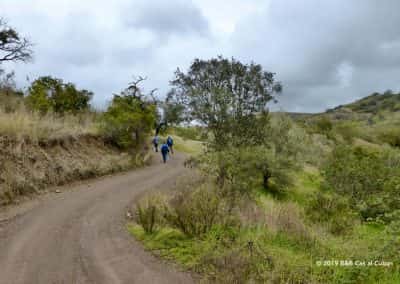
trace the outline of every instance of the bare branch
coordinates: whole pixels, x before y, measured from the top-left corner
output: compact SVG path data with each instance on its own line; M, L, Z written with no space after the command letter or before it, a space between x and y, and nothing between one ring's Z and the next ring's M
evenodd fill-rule
M127 89L128 90L133 93L131 94L136 97L141 97L142 95L139 85L141 82L147 80L147 77L137 76L139 77L134 77L134 81L130 83Z
M25 38L21 38L15 29L11 28L3 18L0 18L0 62L11 61L20 61L25 62L29 61L32 57L32 53L33 53L31 49L32 45L29 40Z

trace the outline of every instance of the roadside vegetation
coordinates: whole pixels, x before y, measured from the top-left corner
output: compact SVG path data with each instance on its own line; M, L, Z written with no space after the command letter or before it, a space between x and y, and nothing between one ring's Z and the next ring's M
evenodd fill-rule
M267 113L266 104L275 98L281 89L273 74L266 72L259 65L242 63L220 57L209 61L195 60L186 74L177 70L169 100L183 106L183 117L201 122L204 128L175 129L181 136L203 141L204 149L193 149L194 157L190 158L190 165L196 165L191 178L176 185L174 193L149 195L135 205L136 222L128 224L128 230L150 250L161 257L177 262L187 269L200 274L206 282L226 283L400 283L399 235L400 213L400 151L396 144L382 138L381 133L374 130L374 124L362 119L365 113L354 119L357 109L351 118L334 119L331 112L316 116L292 118L283 113ZM392 125L399 125L398 116L385 108L385 117L390 117ZM380 125L388 123L381 119ZM373 95L380 101L380 95Z
M42 77L32 82L30 87L24 91L17 89L11 75L3 75L5 78L0 85L0 144L2 148L0 152L0 204L6 204L14 202L24 195L38 193L53 185L60 185L68 182L129 169L143 164L149 157L147 151L146 140L155 123L155 104L141 97L141 90L138 86L135 94L130 92L131 85L119 95L115 95L113 100L105 112L94 111L89 104L92 95L89 91L77 89L74 85L52 77Z
M90 103L94 93L88 90L81 89L74 84L52 76L42 76L34 80L24 89L19 89L16 84L14 72L6 72L1 64L5 62L29 62L33 55L32 44L1 18L0 20L0 205L12 203L26 195L43 192L48 186L59 185L69 182L129 169L144 164L149 158L146 141L156 122L156 102L150 94L145 94L139 84L145 79L139 76L119 94L115 95L105 111L95 111Z

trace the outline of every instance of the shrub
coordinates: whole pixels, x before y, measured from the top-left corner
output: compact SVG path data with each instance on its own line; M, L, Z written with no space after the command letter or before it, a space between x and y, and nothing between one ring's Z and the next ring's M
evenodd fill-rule
M276 224L279 231L291 235L297 236L303 238L307 238L309 234L307 229L302 219L301 212L298 206L293 203L288 203L280 206L279 207L276 217Z
M371 194L378 192L382 189L384 177L386 176L386 169L378 153L372 152L360 147L354 147L343 145L339 145L334 149L330 158L324 168L323 174L329 187L339 194L345 194L350 196L355 200L359 199Z
M218 185L221 187L228 185L236 191L250 195L254 190L261 188L278 196L284 195L289 186L293 183L291 172L299 167L304 158L303 156L306 137L304 131L295 126L289 118L283 115L276 115L266 127L269 135L263 138L264 144L253 146L245 144L239 147L225 147L224 150L211 152L203 159L207 166L203 168L216 177Z
M353 139L360 136L360 132L358 128L353 124L348 122L343 122L345 123L339 123L333 127L333 131L337 134L341 136L341 137L345 142L350 143L354 140Z
M350 231L353 225L356 221L356 217L350 207L349 202L346 198L338 196L339 195L325 193L318 191L313 195L307 208L306 209L306 213L311 221L321 223L327 224L329 231L334 234L342 234Z
M400 253L399 255L400 247L400 220L390 223L385 229L385 234L383 234L387 237L383 240L383 244L380 253L380 257L384 257L389 260L392 261L398 265L400 262Z
M314 122L314 125L316 132L323 134L328 134L333 128L333 124L331 120L327 117L323 116L324 117L321 117Z
M400 210L400 203L397 197L400 189L399 179L398 178L400 171L400 157L397 152L385 150L379 152L375 152L359 147L341 146L336 147L324 168L323 174L326 181L325 186L334 193L347 197L349 200L353 209L358 211L364 220L375 219L380 219L395 210Z
M144 198L137 203L136 208L136 221L143 229L147 233L153 233L157 225L160 225L162 222L162 212L165 201L161 195L149 195Z
M386 143L393 147L400 147L400 130L398 127L396 128L383 129L378 132L378 138L381 142Z
M226 250L221 253L217 252L202 258L201 262L208 266L210 270L208 279L216 283L262 283L267 280L266 275L270 275L270 272L274 264L272 258L265 253L254 241L247 241L246 243L242 243L237 245L233 248Z
M192 237L200 237L211 230L214 225L226 223L228 219L232 217L227 214L228 209L226 204L213 186L205 184L193 191L186 190L179 192L170 200L169 205L164 214L164 217L167 223L172 227L181 231L186 235Z

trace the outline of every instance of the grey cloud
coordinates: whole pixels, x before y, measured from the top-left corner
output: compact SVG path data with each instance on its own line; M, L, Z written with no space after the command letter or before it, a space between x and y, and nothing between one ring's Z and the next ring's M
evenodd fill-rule
M209 27L207 21L198 8L190 1L180 0L164 1L166 0L150 1L140 1L137 3L132 4L131 9L127 10L124 15L128 26L138 28L147 29L162 35L181 34L185 35L190 34L207 35Z
M238 28L233 40L237 46L234 52L244 58L251 58L276 72L279 79L283 81L285 94L281 99L282 105L289 109L320 110L329 105L358 98L361 89L367 95L379 87L373 78L383 70L400 68L400 51L399 47L400 33L400 18L397 13L400 9L400 2L395 0L384 1L364 0L344 1L322 1L314 0L302 1L288 0L286 1L272 1L271 5L257 17L245 21ZM339 67L344 62L350 65L353 72L365 75L364 80L360 81L350 78L350 88L342 88L340 77L337 73ZM393 88L397 82L396 74L385 72L388 77L386 88ZM366 69L373 70L373 72L362 72Z
M112 93L120 91L129 81L132 75L150 76L145 85L147 89L160 88L160 96L168 90L168 83L177 67L186 68L195 57L207 59L221 54L227 57L233 56L243 61L260 63L268 70L277 73L276 77L284 84L284 92L274 109L282 108L294 111L322 111L335 105L349 102L373 92L388 89L399 90L400 58L400 16L400 0L325 0L271 0L268 6L266 0L253 0L251 5L257 5L259 11L244 13L236 24L234 34L226 35L219 32L227 19L220 19L206 12L217 7L210 1L196 1L197 7L192 1L180 0L116 0L103 5L98 1L92 1L93 5L85 1L60 0L67 11L56 10L52 0L33 0L27 1L1 0L0 7L6 17L22 34L27 35L34 42L35 61L31 64L17 64L10 67L16 71L20 84L24 84L26 75L35 78L41 75L53 75L75 83L79 86L95 91L94 103L99 106L111 98ZM236 6L240 1L240 7L251 4L246 0L236 0L229 10L241 15ZM38 9L42 4L49 9ZM220 17L231 17L221 13Z

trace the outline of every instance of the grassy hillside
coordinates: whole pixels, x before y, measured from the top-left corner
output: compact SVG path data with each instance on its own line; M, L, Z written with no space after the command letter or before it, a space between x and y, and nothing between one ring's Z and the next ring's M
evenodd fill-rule
M290 114L295 122L286 138L276 140L275 148L293 138L302 147L295 147L297 153L291 157L299 162L300 167L289 169L286 163L269 190L262 186L261 177L252 174L265 160L274 162L285 157L273 156L259 157L264 153L258 148L239 151L234 150L227 153L205 154L205 160L199 161L202 171L199 179L177 185L174 194L148 196L135 205L136 220L128 225L129 232L144 244L146 248L160 257L177 262L184 268L201 274L207 282L222 283L400 283L400 261L398 252L400 248L400 210L399 193L400 155L399 144L400 114L391 105L398 101L398 95L374 95L349 105L340 107L322 114ZM217 161L233 174L221 188L215 180L218 168ZM270 132L284 134L285 125L275 123L283 114L272 114ZM182 145L187 153L194 154L199 152L198 144L188 143L179 138L177 143ZM226 183L238 184L239 190L247 190L245 195L229 188ZM276 136L272 135L265 139L274 140ZM290 180L284 187L278 184Z
M103 114L93 112L88 109L83 111L59 113L52 111L42 112L28 107L24 96L11 89L6 92L0 88L0 206L17 201L24 196L43 192L50 186L59 185L78 180L107 174L128 169L141 164L143 160L148 158L142 144L125 149L120 148L116 140L120 134L109 131L105 133L104 128L104 122L101 118ZM117 128L120 124L119 120L114 122L113 127ZM129 141L130 137L124 137L124 142ZM117 114L119 109L115 108Z
M328 112L347 112L351 111L352 112L361 113L376 114L380 112L395 112L400 111L400 93L396 94L391 92L385 92L384 94L376 93L346 105L342 105L335 108L327 111Z
M289 116L307 129L310 133L322 133L334 139L358 139L366 142L380 145L384 144L388 144L395 147L400 147L400 94L395 94L388 92L382 94L376 93L346 105L342 105L322 113L314 114L305 114L289 113Z
M385 117L397 116L397 114L400 110L400 94L389 92L382 93L384 94L375 93L345 105L340 105L325 112L312 114L313 113L286 113L292 118L299 121L310 120L314 120L323 117L336 121L346 120L371 122L375 120L381 120Z

